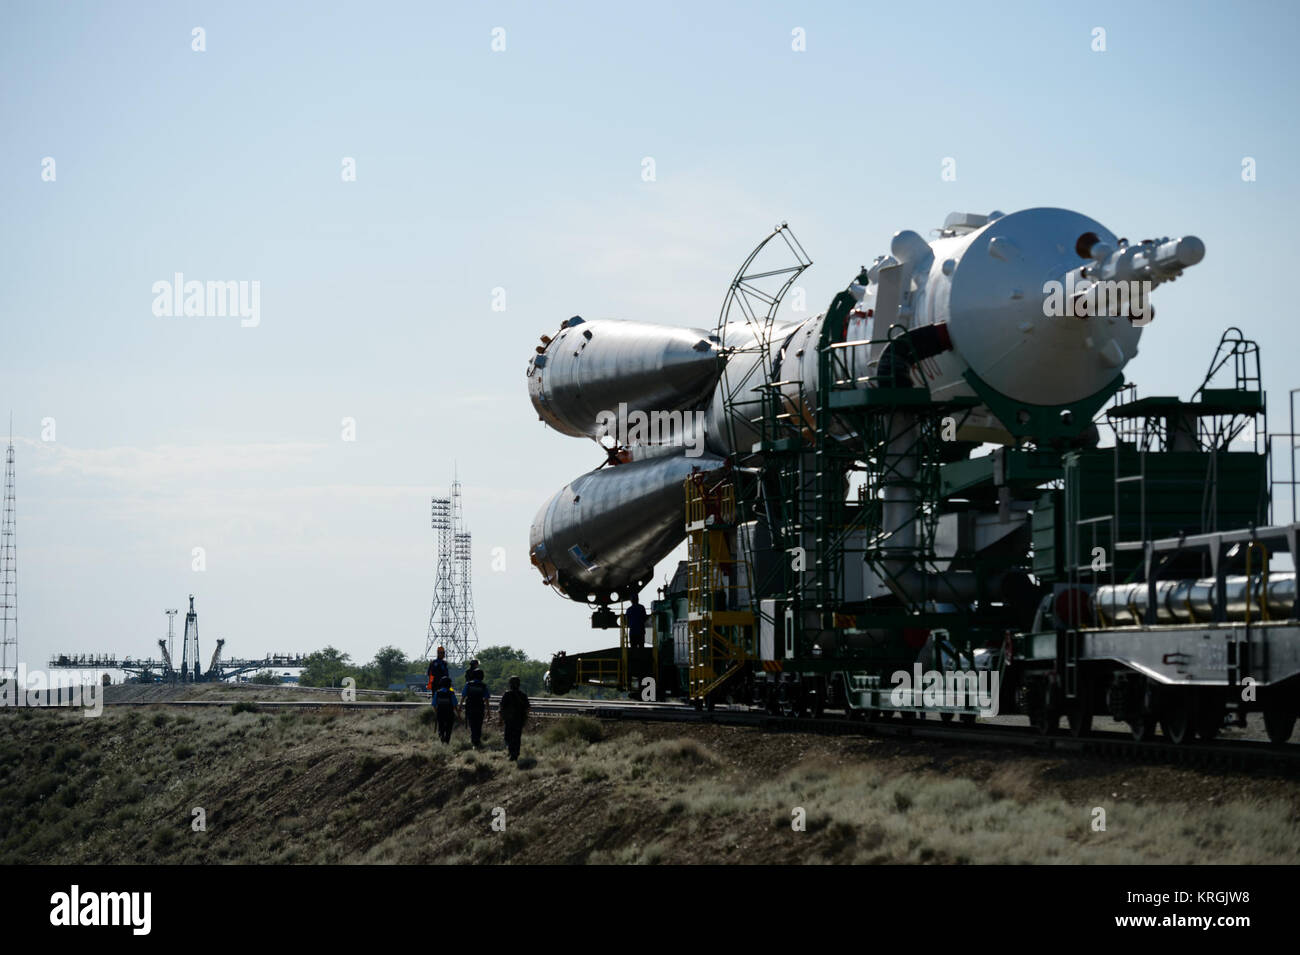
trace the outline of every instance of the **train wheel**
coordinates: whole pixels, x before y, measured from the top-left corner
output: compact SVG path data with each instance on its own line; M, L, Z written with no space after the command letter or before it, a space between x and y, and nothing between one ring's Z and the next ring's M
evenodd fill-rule
M1091 674L1086 670L1079 674L1076 687L1076 695L1073 701L1066 701L1066 716L1069 733L1072 737L1081 738L1088 736L1092 733L1094 701L1095 696Z
M967 725L973 725L976 721L976 714L970 713L960 714L960 723Z
M951 712L945 711L940 713L940 717L941 721L946 722L951 722L953 718L954 714Z
M1147 742L1153 739L1155 734L1156 722L1153 716L1149 714L1144 714L1128 721L1132 738L1140 742Z
M1070 707L1066 715L1069 732L1072 737L1081 738L1090 735L1092 730L1093 717L1089 700L1081 694Z
M1295 711L1266 706L1264 710L1264 723L1270 741L1276 744L1283 744L1287 742L1292 734L1297 717Z
M1130 699L1136 714L1127 720L1132 737L1135 741L1148 742L1154 738L1157 725L1155 690L1149 680L1139 677L1139 682L1132 687L1136 691Z
M1059 731L1061 715L1059 711L1043 708L1030 714L1031 725L1035 731L1041 735L1052 735Z
M1194 728L1197 736L1202 740L1207 741L1212 740L1218 736L1224 722L1225 708L1221 700L1207 696L1200 701L1200 705L1195 711L1193 715Z
M1182 745L1192 738L1192 719L1191 708L1185 693L1175 690L1171 698L1166 704L1160 717L1160 727L1167 741L1174 745Z
M1058 732L1062 713L1059 698L1059 684L1054 683L1048 677L1042 677L1030 685L1027 701L1027 712L1031 727L1040 735L1051 735Z

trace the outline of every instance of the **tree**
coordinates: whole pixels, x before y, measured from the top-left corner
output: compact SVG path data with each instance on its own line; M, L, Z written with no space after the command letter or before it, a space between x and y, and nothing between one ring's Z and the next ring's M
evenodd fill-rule
M508 646L492 646L479 651L476 656L482 664L491 661L529 661L526 651L514 649Z
M250 679L249 683L264 685L277 685L281 683L281 678L276 674L269 670L263 670L254 674Z
M546 663L529 659L526 651L514 649L508 646L497 646L483 649L477 655L484 673L485 682L493 694L498 696L508 688L508 678L513 675L520 677L520 687L526 694L533 695L543 692L542 678L548 668Z
M387 646L382 648L376 653L371 665L377 672L380 687L385 689L404 675L412 663L403 651L393 646Z
M350 655L330 646L308 655L300 677L300 684L304 686L326 687L339 685L344 677L353 675L353 669L350 665Z

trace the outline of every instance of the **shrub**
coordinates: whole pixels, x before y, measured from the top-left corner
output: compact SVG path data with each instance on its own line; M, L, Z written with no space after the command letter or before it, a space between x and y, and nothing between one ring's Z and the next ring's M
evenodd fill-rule
M719 758L695 738L683 737L676 739L656 742L645 748L635 757L637 761L651 760L661 764L684 766L704 766L717 763Z
M568 716L557 721L545 731L545 739L552 743L561 743L576 739L580 739L590 743L598 742L604 737L603 728L597 720L583 716Z
M232 706L231 710L232 714L238 714L246 712L255 713L261 712L256 703L248 701L238 701Z

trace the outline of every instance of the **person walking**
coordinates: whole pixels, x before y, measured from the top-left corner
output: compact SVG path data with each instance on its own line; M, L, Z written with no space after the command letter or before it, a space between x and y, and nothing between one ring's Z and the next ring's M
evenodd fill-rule
M442 685L442 678L450 678L449 666L445 654L445 647L439 646L436 651L436 657L430 661L427 671L428 682L427 687L434 695Z
M481 748L482 725L487 712L490 700L490 692L484 680L484 671L476 668L470 670L461 697L466 720L470 731L472 745L476 748Z
M451 684L451 677L443 677L439 688L435 691L433 699L439 736L444 744L449 743L453 728L457 709L457 699Z
M530 707L529 699L520 688L520 677L512 675L509 679L509 690L503 694L498 705L498 711L504 727L504 734L510 761L518 760L523 727Z

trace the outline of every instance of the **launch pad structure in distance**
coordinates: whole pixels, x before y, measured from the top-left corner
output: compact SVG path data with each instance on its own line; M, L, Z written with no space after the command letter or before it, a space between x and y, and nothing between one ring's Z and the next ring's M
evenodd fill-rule
M172 683L211 682L227 681L249 672L284 669L301 669L307 664L304 654L271 654L259 659L221 659L225 640L218 639L207 669L201 667L199 655L198 616L194 606L194 596L190 594L183 638L182 662L179 668L173 665L172 623L176 610L167 610L170 637L158 640L160 659L120 657L114 654L55 654L47 665L52 670L120 670L134 675L137 680Z

